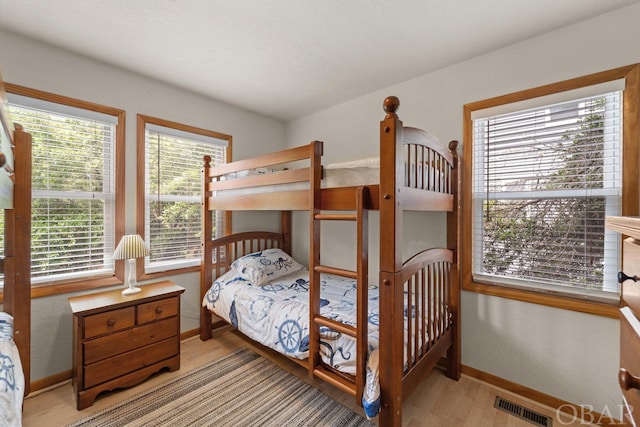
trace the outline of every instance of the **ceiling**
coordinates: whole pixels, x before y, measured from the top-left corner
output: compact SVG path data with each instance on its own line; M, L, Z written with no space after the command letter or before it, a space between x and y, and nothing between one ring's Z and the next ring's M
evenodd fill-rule
M0 28L26 36L253 111L286 121L314 112L528 38L635 3L640 0L106 0L0 0Z

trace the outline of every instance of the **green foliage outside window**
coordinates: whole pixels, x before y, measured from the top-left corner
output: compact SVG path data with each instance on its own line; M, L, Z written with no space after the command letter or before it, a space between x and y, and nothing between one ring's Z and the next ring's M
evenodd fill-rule
M32 137L32 195L16 195L32 198L32 278L55 279L60 275L79 274L88 274L96 270L103 271L112 269L113 261L109 258L113 248L107 243L113 240L114 197L113 192L113 150L112 145L114 126L100 122L17 106L10 106L14 122L21 124Z

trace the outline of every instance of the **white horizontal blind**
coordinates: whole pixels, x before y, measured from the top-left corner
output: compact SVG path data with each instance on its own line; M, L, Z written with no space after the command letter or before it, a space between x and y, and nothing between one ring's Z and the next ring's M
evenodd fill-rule
M474 225L473 275L475 281L530 287L541 291L578 293L599 298L608 294L617 296L618 286L614 279L618 256L617 234L604 230L605 215L618 215L621 186L621 90L599 95L518 111L474 119L474 175Z
M145 195L146 199L145 214L145 240L150 246L151 255L145 259L145 273L151 273L199 265L201 257L201 205L203 156L207 155L211 156L213 165L226 163L226 149L227 141L210 138L203 140L201 135L190 135L185 132L176 133L175 130L155 125L147 124L145 138ZM216 231L220 236L224 233L224 215L215 213L213 219Z
M115 219L114 166L115 127L113 120L105 121L70 114L61 106L60 110L45 110L13 103L10 108L14 122L19 123L32 135L33 156L32 189L32 283L70 279L113 273L114 223ZM48 108L54 108L58 104L48 103Z

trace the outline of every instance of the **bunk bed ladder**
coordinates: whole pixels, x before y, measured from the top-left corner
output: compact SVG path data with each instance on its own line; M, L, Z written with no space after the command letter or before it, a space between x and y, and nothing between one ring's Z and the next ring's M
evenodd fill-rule
M311 328L310 337L309 376L318 377L352 395L360 402L365 384L366 372L366 357L360 356L368 353L368 211L364 207L364 202L368 195L368 187L358 187L356 191L356 209L354 213L344 214L313 212L313 220L315 231L313 239L315 248L319 249L320 244L319 221L355 221L357 229L357 259L355 271L320 265L319 256L313 257L314 261L310 267L311 277L315 277L311 284L310 321ZM348 325L330 318L320 315L320 306L319 277L320 273L332 274L356 280L357 291L356 326ZM352 337L356 339L357 362L355 380L328 368L321 363L320 354L320 327L328 328L332 330Z

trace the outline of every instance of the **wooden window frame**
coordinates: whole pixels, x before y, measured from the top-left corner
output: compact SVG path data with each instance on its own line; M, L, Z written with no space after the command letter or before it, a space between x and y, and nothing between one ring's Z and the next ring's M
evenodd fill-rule
M213 138L227 141L226 161L230 162L232 158L232 136L225 134L146 115L137 114L137 159L136 163L137 173L137 185L136 187L138 196L136 200L136 232L141 236L145 236L145 224L146 204L145 182L146 168L145 166L146 124L152 124L185 132L193 133ZM139 261L136 266L136 274L137 280L146 280L186 273L200 271L200 266L173 269L165 271L146 273L144 263ZM225 212L225 234L229 234L232 227L231 222L231 212Z
M484 100L463 105L463 155L462 216L461 229L462 247L470 251L461 255L462 290L494 296L609 317L618 319L618 309L620 304L610 304L583 300L578 296L554 295L504 286L483 284L474 281L472 274L472 257L470 252L473 247L472 223L473 215L472 187L473 143L473 131L472 112L488 108L552 94L620 79L625 79L625 88L623 94L623 109L622 150L623 154L622 173L621 216L635 216L639 214L640 204L640 182L638 168L640 161L640 64L635 64L605 71Z
M115 202L115 212L114 241L118 242L124 233L125 221L124 191L118 191L125 188L125 136L126 114L124 110L119 109L73 98L5 82L4 86L7 93L14 94L101 113L107 114L118 118L115 127L115 180L114 184ZM41 283L31 286L31 297L36 298L122 284L124 279L124 261L115 261L113 275L105 275L89 276L74 280L64 280Z

